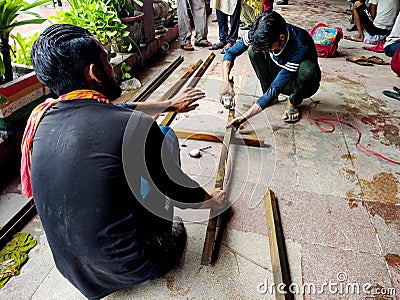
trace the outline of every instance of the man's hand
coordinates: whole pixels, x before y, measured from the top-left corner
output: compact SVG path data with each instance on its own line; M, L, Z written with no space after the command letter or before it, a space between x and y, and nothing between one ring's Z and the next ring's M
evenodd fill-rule
M222 96L226 94L230 94L233 98L235 95L235 93L233 88L233 84L231 82L227 82L223 81L221 84L220 93L220 102L222 102Z
M206 199L201 206L200 209L209 209L207 208L214 209L221 209L225 207L227 203L226 194L222 189L218 188L216 189L215 189L206 196Z
M166 111L170 111L180 113L188 112L195 109L200 104L192 104L196 101L205 97L205 93L202 91L198 89L192 88L186 88L171 99L171 104Z
M237 117L232 120L226 127L229 128L229 127L233 127L236 132L239 129L240 125L246 121L246 119L241 116L242 117Z

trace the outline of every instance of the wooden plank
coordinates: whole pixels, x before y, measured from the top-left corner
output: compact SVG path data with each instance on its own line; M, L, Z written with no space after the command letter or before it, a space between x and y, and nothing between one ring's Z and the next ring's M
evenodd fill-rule
M202 65L198 71L195 76L188 85L188 87L194 88L197 84L204 73L211 63L214 58L215 58L215 54L211 53L206 60ZM166 114L164 118L160 121L159 125L162 126L168 126L170 125L177 114L176 112L171 112ZM180 85L179 89L183 87L181 86ZM179 90L175 90L176 93Z
M178 130L174 130L178 138L197 140L207 141L214 142L223 142L224 137L220 134L216 134L201 132L182 131ZM264 141L259 139L258 138L253 136L245 137L241 136L237 137L238 136L233 136L231 140L232 145L233 144L245 144L246 146L263 147L264 145Z
M210 218L208 222L205 240L201 261L201 264L208 265L212 263L214 250L215 246L215 240L216 236L217 226L220 216L217 216ZM223 186L227 161L229 150L229 146L231 142L232 137L234 133L234 127L227 127L226 129L223 141L223 145L221 151L220 159L217 171L216 181L215 184L215 188L223 188ZM235 110L230 110L229 113L227 123L228 125L234 118L235 114Z
M277 300L290 299L294 299L293 294L287 291L291 283L289 266L287 258L286 250L283 233L279 212L279 208L274 193L269 189L267 189L264 198L266 209L266 217L268 232L269 244L273 276L275 285L274 286L275 297ZM283 290L287 292L286 294L278 293L278 288L281 292Z

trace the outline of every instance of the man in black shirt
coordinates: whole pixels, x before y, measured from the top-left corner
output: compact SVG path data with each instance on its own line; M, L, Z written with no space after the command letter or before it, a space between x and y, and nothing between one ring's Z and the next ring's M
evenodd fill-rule
M167 102L112 105L111 101L116 99L121 93L105 51L97 39L84 29L71 25L52 25L43 32L34 44L31 55L34 68L40 81L47 85L60 98L51 99L40 105L32 112L25 131L22 147L23 155L21 170L23 193L29 197L33 196L58 270L89 299L99 299L115 291L165 274L182 254L186 243L186 235L182 222L172 222L172 206L220 209L227 205L224 191L216 190L208 193L180 169L176 137L171 130L161 131L153 119L143 112L151 114L166 111L186 112L196 108L195 101L204 97L204 93L196 89L187 89ZM148 190L143 198L144 184Z

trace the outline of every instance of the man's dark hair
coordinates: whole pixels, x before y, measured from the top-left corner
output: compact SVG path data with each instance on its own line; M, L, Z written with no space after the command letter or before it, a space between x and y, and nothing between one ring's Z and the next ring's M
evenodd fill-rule
M87 89L87 83L84 77L84 69L92 63L101 68L103 65L100 58L100 55L104 49L95 37L85 29L73 25L63 24L56 24L47 28L38 38L33 45L31 53L31 59L34 69L39 80L50 88L56 95L61 95L77 89Z
M265 12L259 15L253 23L249 31L248 35L250 43L256 51L267 50L271 49L273 43L279 40L279 36L282 34L287 34L286 22L282 16L278 13L274 11L270 12Z

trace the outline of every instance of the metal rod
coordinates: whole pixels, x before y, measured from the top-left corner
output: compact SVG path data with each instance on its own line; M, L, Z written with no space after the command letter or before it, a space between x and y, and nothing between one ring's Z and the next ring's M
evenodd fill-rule
M215 245L215 240L216 234L217 224L221 222L220 215L210 218L208 222L205 240L201 261L201 264L208 265L212 263L213 256ZM216 177L215 188L223 188L223 186L227 161L229 151L229 147L232 137L234 133L234 128L231 126L226 129L223 141L223 145L221 151L220 159ZM235 110L230 110L229 113L227 123L228 125L234 118L235 114Z
M267 189L264 198L266 209L266 217L268 233L269 243L273 276L275 285L275 297L277 300L290 299L294 299L293 294L288 289L291 283L289 266L287 258L286 250L282 227L279 212L279 208L274 193L269 189ZM285 295L276 287L284 287Z
M209 56L198 71L195 76L192 80L188 85L188 87L194 88L197 84L204 73L211 63L215 56L216 55L212 52ZM177 113L175 112L170 112L161 120L160 125L163 126L168 126L171 124ZM182 88L182 84L178 89ZM175 90L176 93L179 90Z

